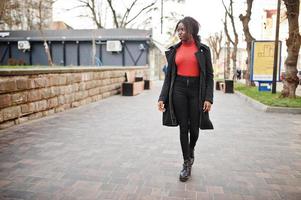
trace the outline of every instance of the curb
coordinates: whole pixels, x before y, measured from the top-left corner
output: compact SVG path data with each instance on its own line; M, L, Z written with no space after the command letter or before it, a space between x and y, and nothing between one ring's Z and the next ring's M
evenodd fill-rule
M294 108L280 107L268 106L257 101L241 93L242 92L235 91L235 94L247 102L253 107L258 110L259 110L270 113L282 113L297 114L301 114L301 108Z

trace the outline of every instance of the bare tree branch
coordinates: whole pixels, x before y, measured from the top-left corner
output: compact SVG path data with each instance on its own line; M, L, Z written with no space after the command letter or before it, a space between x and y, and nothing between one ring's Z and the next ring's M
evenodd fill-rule
M107 0L108 3L110 8L113 15L114 23L117 29L119 27L119 23L118 22L116 13L115 9L114 9L112 4L112 0Z
M123 27L125 22L126 21L128 17L130 12L138 0L134 0L129 8L127 8L125 13L120 23L120 26Z
M233 59L233 78L235 81L236 77L236 68L237 50L238 40L238 36L235 25L233 13L233 0L230 0L229 6L229 10L227 9L225 5L224 0L222 0L223 5L225 9L225 18L224 27L226 35L228 39L231 43L233 46L232 61ZM233 39L230 37L229 32L227 26L227 17L229 17L230 18L233 31L234 37L234 42Z
M139 11L138 14L137 14L131 19L125 23L125 26L130 23L134 20L145 10L153 6L156 2L155 0L154 2L148 5Z

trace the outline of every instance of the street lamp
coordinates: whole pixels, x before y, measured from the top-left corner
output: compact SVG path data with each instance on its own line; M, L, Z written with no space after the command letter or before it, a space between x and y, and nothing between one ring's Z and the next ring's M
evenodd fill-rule
M163 31L163 1L165 0L161 0L161 35Z
M279 36L279 28L280 14L280 10L281 0L278 0L277 11L276 28L275 42L274 55L273 72L272 89L272 93L275 94L276 92L276 85L277 73L278 57L278 52Z

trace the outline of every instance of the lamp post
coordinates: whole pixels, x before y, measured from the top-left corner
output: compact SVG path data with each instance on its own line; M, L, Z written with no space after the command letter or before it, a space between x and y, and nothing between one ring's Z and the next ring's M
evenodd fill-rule
M278 55L279 33L279 28L280 14L280 10L281 0L278 0L277 11L276 28L275 42L274 55L273 72L272 89L272 93L275 94L276 92L276 87L277 71L277 67L279 63L278 62Z
M161 35L163 32L163 1L165 0L161 0Z

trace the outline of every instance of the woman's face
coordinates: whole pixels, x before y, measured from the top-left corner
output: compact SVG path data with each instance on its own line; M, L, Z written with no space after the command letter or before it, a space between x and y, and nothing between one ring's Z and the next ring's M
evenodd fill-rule
M188 34L184 25L181 21L178 25L177 29L177 33L180 40L185 42L186 41L190 40L192 36L190 35L192 34Z

